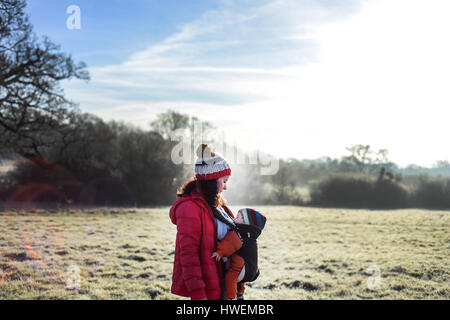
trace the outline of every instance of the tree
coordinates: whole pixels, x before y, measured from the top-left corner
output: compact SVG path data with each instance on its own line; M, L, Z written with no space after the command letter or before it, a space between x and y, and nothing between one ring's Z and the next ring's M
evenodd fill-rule
M276 174L270 176L271 184L272 182L271 200L278 204L299 204L303 202L300 194L296 190L295 170L296 170L295 166L291 165L292 161L287 161L279 160L279 168Z
M70 56L60 52L60 47L54 44L46 36L39 40L33 31L27 15L23 12L26 5L25 0L1 0L0 5L0 135L3 149L8 148L24 156L42 156L41 149L52 145L60 137L59 133L60 129L67 125L71 115L77 110L76 105L64 97L63 92L59 85L60 81L73 78L88 80L89 75L83 62L76 64Z
M358 167L359 171L363 172L366 166L372 162L371 156L372 152L369 145L365 145L357 144L358 145L353 145L347 148L346 149L351 152L350 156L343 158L346 160L352 162Z
M448 160L437 160L439 161L435 161L430 170L429 170L431 174L439 175L444 176L450 176L450 164Z
M163 138L168 139L170 138L172 132L178 129L184 129L189 127L189 119L190 119L189 115L179 113L175 111L170 110L165 113L158 114L156 120L150 123L151 128L163 136Z
M170 139L173 132L179 129L186 129L189 133L192 144L197 138L200 142L213 141L211 135L214 131L214 126L210 122L206 121L202 121L198 118L194 116L189 116L189 115L180 113L172 110L168 110L167 112L163 113L157 115L157 119L150 123L151 128L155 131L162 135L164 139ZM195 149L198 146L194 146Z
M51 159L67 168L82 182L86 182L93 178L106 176L120 178L120 174L117 168L117 163L119 156L119 151L117 143L117 138L125 130L125 126L121 126L113 122L109 124L104 122L100 117L87 113L77 113L72 116L68 125L60 130L61 139L45 152Z

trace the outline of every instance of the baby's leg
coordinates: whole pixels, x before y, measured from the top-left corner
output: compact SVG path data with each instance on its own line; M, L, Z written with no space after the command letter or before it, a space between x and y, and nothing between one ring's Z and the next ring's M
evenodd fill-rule
M240 256L234 253L231 257L231 267L227 272L225 276L225 281L227 298L230 299L235 298L237 294L237 279L245 263L244 259Z

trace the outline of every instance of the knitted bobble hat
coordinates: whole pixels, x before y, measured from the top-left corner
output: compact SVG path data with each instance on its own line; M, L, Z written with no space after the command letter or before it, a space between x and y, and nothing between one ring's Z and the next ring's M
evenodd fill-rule
M201 144L197 150L197 154L198 158L195 163L195 177L199 180L206 180L217 179L221 177L231 175L231 169L229 165L223 157L217 153L216 153L206 144Z
M244 224L248 225L252 225L258 227L262 231L264 227L266 222L266 217L260 213L260 212L250 208L244 208L239 210L238 215L240 214L243 216Z

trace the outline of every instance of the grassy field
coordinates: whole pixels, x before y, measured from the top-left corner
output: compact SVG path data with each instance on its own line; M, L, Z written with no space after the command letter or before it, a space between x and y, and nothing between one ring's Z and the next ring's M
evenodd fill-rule
M277 206L258 207L268 218L266 226L258 241L261 276L254 282L247 285L246 299L450 299L449 273L450 239L449 233L450 215L449 211L405 210L378 211ZM10 211L0 212L0 299L180 299L170 293L176 227L169 221L168 208L155 209L109 209L57 211L29 210L25 213ZM380 274L373 274L371 270L377 270Z

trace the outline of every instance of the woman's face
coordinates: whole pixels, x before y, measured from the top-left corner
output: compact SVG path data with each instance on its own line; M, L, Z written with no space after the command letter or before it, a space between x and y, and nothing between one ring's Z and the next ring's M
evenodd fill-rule
M220 193L224 190L227 190L227 186L226 185L228 180L230 176L226 176L222 177L217 180L218 188L218 193Z

